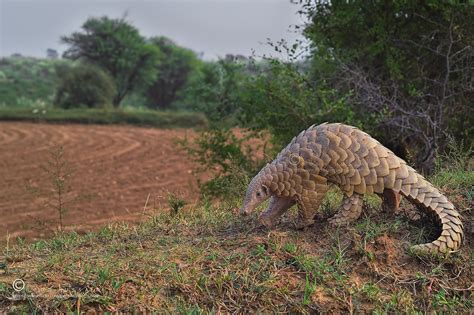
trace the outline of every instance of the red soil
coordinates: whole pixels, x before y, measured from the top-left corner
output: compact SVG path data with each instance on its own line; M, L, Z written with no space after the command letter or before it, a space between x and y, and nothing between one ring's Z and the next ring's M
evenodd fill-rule
M58 213L46 203L56 203L52 188L51 180L42 168L51 158L51 151L64 145L65 156L72 174L70 181L71 191L66 195L67 199L79 198L67 205L64 222L68 230L86 231L111 222L122 221L135 222L143 219L156 208L167 207L167 192L175 193L189 202L197 200L198 194L197 182L192 172L195 166L176 141L194 133L186 129L165 130L122 126L73 125L45 125L41 124L0 122L0 239L4 241L7 235L13 238L20 236L32 239L45 237L57 229Z

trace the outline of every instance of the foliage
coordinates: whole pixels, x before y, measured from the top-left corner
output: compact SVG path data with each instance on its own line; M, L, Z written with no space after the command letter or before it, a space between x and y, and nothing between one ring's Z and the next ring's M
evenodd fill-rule
M50 104L54 96L56 85L56 67L60 65L70 64L69 60L54 60L40 59L25 57L6 57L0 59L0 107L30 107L35 104L41 103Z
M166 37L154 37L148 40L148 42L158 47L162 54L160 58L160 61L156 67L158 75L151 85L147 89L145 93L147 97L147 106L151 108L169 108L177 98L178 93L185 85L191 72L196 68L199 62L195 53L188 49L180 47Z
M201 183L201 192L204 196L221 197L226 196L227 198L240 197L249 180L249 176L254 175L262 163L262 160L256 159L252 156L258 148L252 148L247 141L256 134L250 134L237 136L234 130L223 128L210 128L201 132L198 137L191 143L187 139L181 143L188 152L199 164L198 172L212 173L213 177L205 183Z
M127 22L124 18L120 19L112 19L105 16L100 18L89 18L82 26L83 32L75 32L69 36L62 36L62 42L71 46L64 54L65 57L75 60L79 59L85 61L92 63L102 68L108 72L115 81L117 92L113 100L114 107L118 107L124 98L131 92L149 85L156 79L156 65L158 64L160 53L158 48L154 45L147 43L136 28Z
M253 136L264 131L271 135L264 140L272 142L273 151L278 151L300 132L311 125L331 121L339 121L358 126L368 122L374 116L357 116L353 110L345 105L346 97L326 87L323 82L316 83L306 74L300 70L300 65L276 60L269 60L259 64L255 63L247 66L226 62L221 65L225 71L212 71L220 68L215 65L204 70L206 79L197 80L200 85L189 95L196 95L197 104L210 118L212 130L202 135L195 144L199 149L191 151L204 168L222 170L222 174L218 173L214 178L204 185L207 192L213 191L213 195L233 195L235 184L231 179L249 178L256 173L256 168L262 165L263 157L257 163L252 152L247 152L243 141L237 140L232 132L222 125L228 126L233 121L237 121L242 126L254 130ZM208 84L202 82L223 82L220 86L216 83ZM249 75L246 69L253 69L253 74ZM220 74L224 79L217 79Z
M114 82L109 75L96 66L88 64L77 64L73 66L62 66L57 68L57 73L59 82L54 102L54 105L60 108L67 109L78 107L97 108L106 108L111 106L113 99L116 94L116 90Z
M26 109L6 108L0 110L0 121L27 121L57 123L72 123L95 124L127 124L143 126L148 126L160 128L203 128L208 125L207 118L203 115L198 113L181 111L170 112L166 112L150 110L120 110L80 109L70 109L66 110L58 109L40 108Z
M447 142L447 134L471 142L474 137L474 127L472 100L474 89L472 85L472 65L474 58L473 38L474 30L474 5L470 3L451 1L411 2L403 1L380 2L346 1L324 1L302 0L302 13L309 19L303 31L312 44L312 75L317 78L323 78L341 93L351 93L347 103L358 113L384 113L378 123L386 142L402 144L413 152L417 165L427 172L432 172L437 152L443 152Z
M230 126L234 124L235 116L241 105L240 99L242 86L245 78L244 65L240 63L224 59L221 59L216 62L204 62L197 70L193 72L186 87L180 92L180 107L189 108L204 113L215 126Z
M305 73L300 71L297 64L284 62L277 60L270 60L268 69L249 79L245 87L240 118L241 123L256 130L269 130L278 149L285 145L297 134L311 125L336 121L358 126L362 125L362 117L357 117L355 113L351 108L346 106L346 97L340 93L325 86L323 82L315 82ZM370 117L364 117L367 122Z

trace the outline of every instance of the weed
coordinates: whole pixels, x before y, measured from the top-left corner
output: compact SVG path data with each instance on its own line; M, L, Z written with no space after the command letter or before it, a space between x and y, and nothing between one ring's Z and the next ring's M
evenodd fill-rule
M293 243L287 242L289 243L285 243L283 247L283 250L287 252L287 253L294 254L297 252L297 245Z
M396 220L391 222L385 223L378 223L374 221L369 217L366 217L356 225L356 230L360 233L362 233L365 241L370 242L374 240L379 236L383 235L385 233L392 233L397 231L400 227L402 223L399 219L394 219Z
M443 289L441 289L433 295L432 300L433 306L435 309L447 311L451 312L456 310L458 307L462 305L461 299L457 296L456 295L450 296L448 296L447 292Z
M111 273L109 268L107 267L102 267L97 270L98 277L98 281L101 285L105 283L107 281L111 279Z
M58 227L60 232L62 232L64 228L63 219L65 212L67 211L66 204L70 203L72 200L68 200L67 196L71 189L69 185L70 178L72 174L69 169L68 162L64 156L64 149L62 145L58 147L50 150L49 154L50 154L49 160L46 161L46 165L42 166L42 169L49 178L51 185L50 198L47 202L46 205L56 211L58 216Z
M341 244L340 236L338 231L337 230L333 237L333 245L331 249L332 251L332 255L334 259L334 263L336 267L337 268L342 271L345 266L347 262L346 252L348 247Z
M303 300L303 305L309 305L311 301L311 296L315 291L317 287L317 284L315 278L312 282L309 277L310 276L306 275Z
M177 196L173 193L168 193L167 200L168 200L168 204L171 210L171 214L172 216L176 216L182 208L186 205L186 201L183 199Z
M371 283L366 283L368 284L364 284L361 291L368 300L372 302L376 302L380 297L381 292L379 287L375 284Z

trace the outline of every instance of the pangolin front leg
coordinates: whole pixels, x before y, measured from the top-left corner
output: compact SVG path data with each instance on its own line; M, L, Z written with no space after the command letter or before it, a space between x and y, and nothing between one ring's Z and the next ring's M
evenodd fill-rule
M268 228L274 227L277 223L280 216L295 204L296 202L295 200L289 197L272 196L269 203L268 209L260 215L259 221Z
M326 185L320 185L317 191L315 190L303 190L301 197L298 201L298 214L299 220L295 227L298 229L303 229L313 224L314 224L314 218L324 198L329 187Z
M335 215L328 220L331 225L335 226L348 224L357 220L362 212L362 199L360 194L355 193L351 196L344 196L343 202L338 211Z

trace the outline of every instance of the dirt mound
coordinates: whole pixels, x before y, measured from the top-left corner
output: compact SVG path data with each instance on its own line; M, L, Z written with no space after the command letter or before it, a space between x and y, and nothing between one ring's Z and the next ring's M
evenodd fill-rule
M58 214L46 203L56 201L49 194L52 186L42 167L47 164L51 151L62 145L71 171L71 192L68 199L79 197L76 201L68 205L65 215L65 224L68 228L83 231L114 221L139 221L156 208L166 206L167 192L174 192L189 202L197 199L198 193L196 180L192 173L194 166L190 159L177 144L177 140L194 133L190 130L178 129L173 130L151 129L126 126L64 125L47 125L27 123L16 123L0 122L0 129L0 231L0 236L3 241L8 233L12 238L20 236L32 239L49 235L56 229ZM147 208L143 209L148 198Z

